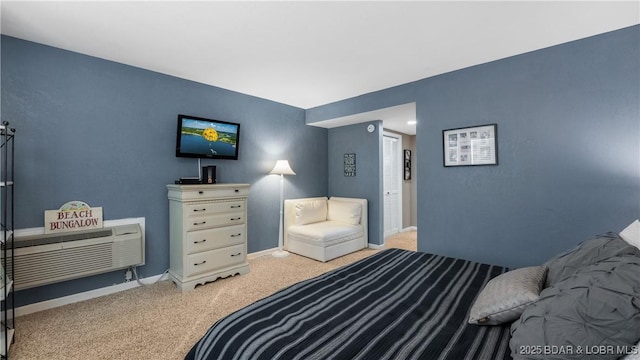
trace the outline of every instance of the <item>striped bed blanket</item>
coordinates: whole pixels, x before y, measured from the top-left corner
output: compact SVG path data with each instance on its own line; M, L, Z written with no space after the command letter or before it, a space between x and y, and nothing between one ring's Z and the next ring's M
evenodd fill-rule
M470 308L476 296L490 279L506 271L505 268L430 254L398 249L388 249L354 263L313 278L293 285L217 321L193 347L185 358L190 360L217 359L263 359L267 360L278 359L446 359L451 360L474 359L510 359L508 326L479 326L467 324Z

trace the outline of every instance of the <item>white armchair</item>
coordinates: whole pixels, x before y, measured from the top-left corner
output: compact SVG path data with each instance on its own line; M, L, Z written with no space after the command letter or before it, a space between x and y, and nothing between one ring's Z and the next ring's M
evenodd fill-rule
M317 197L313 198L293 199L285 200L284 211L284 246L288 251L324 262L367 247L368 243L368 223L367 200L363 199L336 197Z

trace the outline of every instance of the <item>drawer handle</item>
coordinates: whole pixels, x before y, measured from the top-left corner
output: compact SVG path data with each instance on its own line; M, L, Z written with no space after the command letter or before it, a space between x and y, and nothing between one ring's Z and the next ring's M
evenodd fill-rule
M238 193L239 191L239 189L235 189L234 192Z
M195 266L201 265L206 263L206 260L201 261L203 262L198 263L194 263L194 267Z
M198 193L202 195L203 194L205 193L202 191L198 191Z
M201 208L203 209L193 209L194 212L206 211L206 208Z
M231 234L231 237L237 237L243 235L240 233L236 234Z
M203 243L207 241L208 240L204 239L199 241L194 241L194 244Z
M234 218L229 219L232 221L241 220L241 217L238 217Z
M239 256L243 253L238 253L234 254L229 255L232 257L234 257Z
M206 224L206 221L201 221L203 222L194 222L193 225L201 225Z
M235 208L241 208L241 205L232 205L231 207L232 209Z

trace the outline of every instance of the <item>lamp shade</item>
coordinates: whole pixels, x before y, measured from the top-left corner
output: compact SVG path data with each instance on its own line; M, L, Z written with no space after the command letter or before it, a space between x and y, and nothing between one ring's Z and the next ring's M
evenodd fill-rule
M277 160L277 161L273 169L271 170L270 174L285 175L296 175L294 171L291 168L288 162L288 160Z

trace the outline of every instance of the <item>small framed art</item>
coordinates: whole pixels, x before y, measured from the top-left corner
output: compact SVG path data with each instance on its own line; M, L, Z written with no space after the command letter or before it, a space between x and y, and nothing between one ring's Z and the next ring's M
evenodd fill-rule
M497 124L487 124L488 125L443 130L443 163L444 167L463 166L488 165L498 165L497 128Z
M404 180L410 180L411 178L411 150L404 149Z
M356 175L356 154L354 153L346 153L348 154L344 154L344 176L347 177L355 177Z

